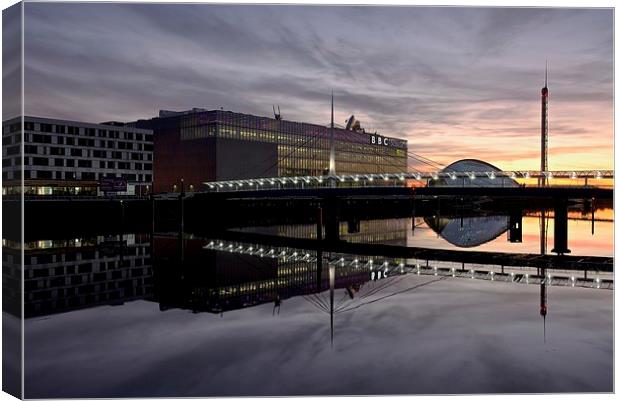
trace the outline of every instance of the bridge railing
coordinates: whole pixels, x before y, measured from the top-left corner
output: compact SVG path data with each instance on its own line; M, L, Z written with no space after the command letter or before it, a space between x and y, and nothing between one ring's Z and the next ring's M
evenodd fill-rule
M453 182L455 187L461 183L473 186L483 178L488 185L489 180L498 180L497 186L501 186L508 179L517 181L535 179L544 177L549 185L553 185L554 180L562 179L575 181L584 180L586 185L590 184L596 186L598 181L614 179L614 170L562 171L529 171L482 171L460 172L445 171L435 172L413 172L370 174L349 174L314 176L289 176L245 179L204 182L203 190L209 192L222 192L256 190L329 187L349 186L410 186L412 180L424 185L441 180L446 186Z
M337 268L352 268L366 273L370 281L394 276L410 274L454 277L521 284L545 284L555 286L596 288L597 289L614 289L614 274L597 272L592 276L578 276L576 271L566 270L561 267L548 267L545 275L540 275L535 267L505 267L475 263L467 263L467 269L464 263L459 263L411 258L392 258L363 256L335 253L329 253L330 257L322 256L329 265L333 265ZM269 259L275 259L281 262L304 262L310 264L316 264L319 256L316 251L285 247L278 247L232 241L213 239L204 245L204 249Z

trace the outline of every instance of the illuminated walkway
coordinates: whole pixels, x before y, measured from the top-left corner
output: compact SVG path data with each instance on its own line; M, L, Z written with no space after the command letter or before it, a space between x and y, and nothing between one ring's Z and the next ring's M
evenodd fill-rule
M573 271L567 271L560 267L555 268L549 267L543 275L538 269L525 267L511 268L490 264L469 264L466 269L464 263L444 262L435 260L431 261L415 258L397 259L381 257L355 256L344 254L325 253L295 248L271 246L232 241L216 240L211 240L203 247L206 249L237 254L250 255L263 258L277 259L284 262L296 262L317 263L319 258L323 258L330 266L352 268L367 272L371 281L403 274L412 274L454 277L513 283L518 284L542 284L556 286L583 287L601 289L613 289L613 275L596 272L589 277L585 275L578 275Z
M590 184L597 185L597 180L614 179L614 170L582 170L578 171L486 171L466 172L446 171L424 172L411 172L376 174L351 174L316 176L274 177L204 182L204 190L210 192L279 189L290 188L305 189L326 187L353 186L408 186L408 182L415 181L431 186L433 182L441 180L453 187L465 186L470 187L476 187L477 180L497 180L496 187L502 187L502 182L508 184L509 180L546 178L550 184L554 179L575 180L591 180Z

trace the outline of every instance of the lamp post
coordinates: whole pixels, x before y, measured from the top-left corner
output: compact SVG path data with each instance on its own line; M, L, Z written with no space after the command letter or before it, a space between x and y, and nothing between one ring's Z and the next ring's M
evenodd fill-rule
M184 229L184 199L185 195L184 180L182 177L180 183L181 191L179 196L180 208L180 235L183 235Z

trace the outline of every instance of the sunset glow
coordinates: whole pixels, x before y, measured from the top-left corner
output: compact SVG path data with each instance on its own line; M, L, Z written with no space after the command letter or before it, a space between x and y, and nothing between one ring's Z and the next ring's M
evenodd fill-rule
M322 124L329 123L329 96L333 88L336 101L336 122L342 126L352 113L369 131L408 139L410 150L444 164L463 158L479 158L505 169L540 169L540 90L543 84L545 60L549 62L549 169L613 169L612 9L534 9L472 8L260 6L134 4L60 4L28 3L25 16L25 102L26 114L87 121L132 120L154 116L158 110L203 107L270 116L272 104L280 104L284 119Z

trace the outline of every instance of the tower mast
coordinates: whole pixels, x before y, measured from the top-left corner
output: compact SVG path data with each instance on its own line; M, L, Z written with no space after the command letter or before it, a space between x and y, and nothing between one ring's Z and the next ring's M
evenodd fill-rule
M331 100L331 113L330 136L330 148L329 171L330 176L336 175L335 156L335 152L334 129L334 97L332 89Z
M545 71L545 81L544 86L541 91L541 168L540 166L542 176L538 182L543 186L547 186L547 177L543 174L548 171L548 99L547 76L547 62L546 60Z

